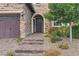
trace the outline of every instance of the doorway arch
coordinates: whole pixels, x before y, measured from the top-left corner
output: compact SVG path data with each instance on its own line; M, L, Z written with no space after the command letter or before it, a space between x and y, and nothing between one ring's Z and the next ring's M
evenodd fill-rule
M45 21L43 15L36 13L32 16L32 33L44 33L45 31Z

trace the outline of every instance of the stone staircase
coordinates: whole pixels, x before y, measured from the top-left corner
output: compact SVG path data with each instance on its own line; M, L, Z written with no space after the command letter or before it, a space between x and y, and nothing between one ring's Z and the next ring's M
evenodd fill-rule
M40 56L38 55L42 56L44 51L44 38L42 34L32 34L34 35L27 36L26 39L23 40L21 45L19 46L17 50L15 50L17 56Z
M40 45L44 44L44 40L38 39L40 40L35 40L31 39L33 40L27 39L29 40L23 40L25 41L21 44L27 44L34 45L35 44Z

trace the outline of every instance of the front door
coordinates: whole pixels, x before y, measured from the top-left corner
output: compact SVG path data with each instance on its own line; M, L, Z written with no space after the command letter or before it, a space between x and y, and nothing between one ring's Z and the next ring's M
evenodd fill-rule
M36 20L36 32L38 33L42 33L43 31L43 20L39 18Z
M34 31L34 33L43 33L43 19L40 15L39 17L37 17L33 20L33 24L34 26L33 25Z

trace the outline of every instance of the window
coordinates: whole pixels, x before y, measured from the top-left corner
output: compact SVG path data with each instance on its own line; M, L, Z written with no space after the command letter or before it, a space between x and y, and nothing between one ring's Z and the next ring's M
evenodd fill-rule
M52 21L52 27L60 27L61 25L61 23L57 21Z
M52 27L58 27L65 26L69 26L69 23L63 23L56 21L52 21Z

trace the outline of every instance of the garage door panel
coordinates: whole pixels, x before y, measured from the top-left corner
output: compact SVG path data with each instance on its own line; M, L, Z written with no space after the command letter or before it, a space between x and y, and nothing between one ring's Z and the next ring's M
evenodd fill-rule
M9 38L10 36L11 38L10 31L11 25L10 27L11 23L10 21L5 21L5 26L6 30L5 28L6 33L5 31L5 37Z
M18 36L19 38L19 16L3 16L1 17L0 15L0 38L14 38Z
M19 22L18 21L14 21L10 23L12 24L9 26L13 26L10 28L10 33L11 37L18 37L19 35L19 29L18 31ZM17 26L16 27L16 25L17 25Z
M5 22L0 21L0 37L4 37L5 33L4 35L5 31L5 27L3 23Z

